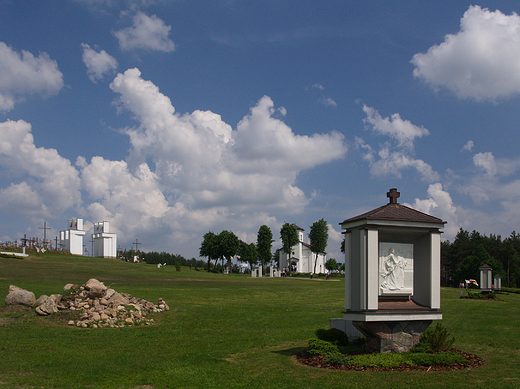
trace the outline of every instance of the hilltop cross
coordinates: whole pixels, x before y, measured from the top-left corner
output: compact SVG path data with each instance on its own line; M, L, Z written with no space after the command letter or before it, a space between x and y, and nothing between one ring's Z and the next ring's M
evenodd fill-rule
M397 198L401 197L400 196L400 192L399 191L398 193L396 188L392 188L387 194L387 197L390 198L389 204L397 204Z

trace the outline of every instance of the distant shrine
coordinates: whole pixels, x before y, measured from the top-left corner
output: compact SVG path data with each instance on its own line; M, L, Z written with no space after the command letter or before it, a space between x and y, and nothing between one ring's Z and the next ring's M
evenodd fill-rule
M326 253L318 253L318 256L316 260L316 254L311 251L310 244L304 241L304 229L301 228L295 225L297 232L299 241L296 245L292 247L290 255L285 253L280 249L279 256L280 269L285 268L292 272L301 273L311 273L322 274L326 272L325 266L326 260Z
M83 219L74 218L69 220L68 221L68 229L60 231L60 245L63 250L68 252L74 255L83 255L83 237L86 233L83 229Z
M117 254L117 234L113 233L110 233L109 222L105 221L104 222L94 223L94 233L92 236L94 244L94 251L93 255L96 257L109 258L116 258Z
M345 235L345 311L342 319L331 319L331 326L342 330L352 337L363 333L367 340L367 352L405 352L418 342L420 336L434 320L442 319L440 308L440 264L441 230L446 223L440 219L399 204L397 200L401 195L394 187L387 194L390 203L366 213L347 219L340 223Z

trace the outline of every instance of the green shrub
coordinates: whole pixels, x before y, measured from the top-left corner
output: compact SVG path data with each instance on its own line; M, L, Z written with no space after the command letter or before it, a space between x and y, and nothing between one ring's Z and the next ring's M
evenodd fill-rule
M436 323L434 327L430 327L421 335L419 344L414 346L411 351L414 352L436 352L448 349L451 347L455 340L455 339L441 323Z
M316 336L318 339L326 341L335 344L339 346L348 346L348 338L345 332L335 328L332 328L327 330L321 329L316 330Z
M348 357L342 356L344 355L334 354L336 355L331 355L325 356L323 362L327 364L340 365L345 365Z
M410 353L407 358L409 359L412 365L419 366L430 366L434 365L449 366L455 363L463 363L466 359L461 355L454 352L446 352L444 353L437 353L433 354L429 353Z
M337 345L331 343L326 341L314 338L308 340L307 352L312 355L337 355L341 354L337 346Z
M378 354L365 354L345 357L345 364L358 367L397 367L403 364L412 364L407 359L405 354L387 353L380 353Z

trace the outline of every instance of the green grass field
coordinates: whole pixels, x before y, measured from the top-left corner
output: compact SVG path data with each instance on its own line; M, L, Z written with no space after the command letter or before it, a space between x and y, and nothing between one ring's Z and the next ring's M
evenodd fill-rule
M210 274L185 268L178 273L172 265L159 269L154 265L133 264L112 260L46 254L22 259L0 258L0 388L299 388L463 388L520 388L520 294L502 295L503 301L461 300L459 289L442 289L443 323L456 338L455 347L477 354L485 361L482 367L472 370L440 372L365 372L324 370L300 365L293 356L305 347L317 328L328 328L330 318L341 317L344 304L344 282L287 278L261 279L235 275ZM85 329L67 326L65 318L37 316L30 308L6 307L4 301L10 284L33 291L37 298L42 294L60 293L66 283L84 284L90 278L96 278L120 292L125 292L155 302L160 296L170 305L170 311L153 315L156 325L144 327Z

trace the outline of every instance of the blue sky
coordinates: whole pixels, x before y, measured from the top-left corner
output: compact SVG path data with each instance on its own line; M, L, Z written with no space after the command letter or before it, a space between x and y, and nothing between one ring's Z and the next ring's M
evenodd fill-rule
M520 153L518 147L518 121L520 109L520 20L517 1L330 1L138 0L0 1L0 240L18 240L25 235L42 237L44 220L52 228L47 235L53 239L72 217L84 218L87 230L96 222L108 220L121 248L129 248L137 238L145 251L165 251L196 258L204 232L229 229L246 242L254 242L260 225L268 224L278 245L280 226L287 221L306 229L322 217L329 223L329 257L341 258L339 222L387 203L386 192L396 186L401 194L399 202L448 221L442 238L452 240L459 228L507 236L520 227Z

